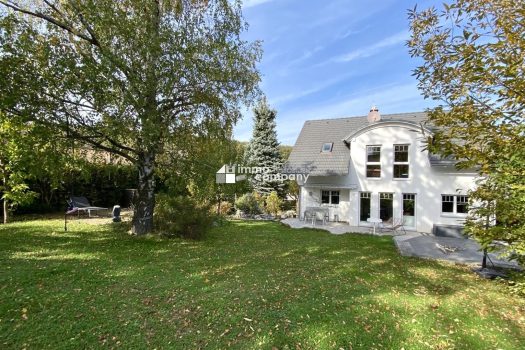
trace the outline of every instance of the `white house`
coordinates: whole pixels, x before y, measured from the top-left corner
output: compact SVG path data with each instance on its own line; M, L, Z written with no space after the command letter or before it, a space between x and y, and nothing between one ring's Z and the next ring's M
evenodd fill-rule
M297 172L305 172L310 175L305 183L300 183L299 211L302 218L307 207L328 207L329 219L348 222L351 226L368 226L367 218L380 218L384 221L393 220L403 220L405 228L427 233L445 230L460 231L468 209L467 191L473 188L477 174L473 171L457 171L453 162L430 154L425 148L426 141L432 134L432 126L428 124L426 113L410 113L381 115L374 106L368 116L306 121L286 165Z

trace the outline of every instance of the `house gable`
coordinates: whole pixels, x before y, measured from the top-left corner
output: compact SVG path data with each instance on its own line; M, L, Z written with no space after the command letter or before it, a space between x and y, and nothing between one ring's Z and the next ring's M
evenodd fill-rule
M350 158L349 144L347 141L348 137L357 133L366 131L367 128L395 123L421 129L427 120L427 114L423 112L416 113L390 114L381 116L381 121L369 123L366 116L333 119L311 120L305 122L286 164L286 168L292 171L305 171L314 176L341 176L349 174ZM322 148L324 143L333 143L332 152L322 152ZM431 129L425 126L426 130L430 131Z

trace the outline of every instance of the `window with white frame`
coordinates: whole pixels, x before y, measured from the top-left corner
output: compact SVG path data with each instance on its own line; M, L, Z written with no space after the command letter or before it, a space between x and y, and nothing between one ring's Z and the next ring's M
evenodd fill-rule
M464 195L442 195L442 213L451 214L468 214L468 196Z
M394 158L393 173L393 177L400 179L409 177L409 145L394 145Z
M322 190L321 193L321 203L324 204L339 205L340 195L339 191Z
M360 211L360 221L364 222L368 220L367 219L371 217L371 193L369 192L360 192L360 207L359 205Z
M380 162L381 154L381 146L374 145L376 146L367 146L366 148L367 152L366 157L366 177L371 178L381 178L381 166Z
M468 212L468 196L464 195L457 195L456 198L456 212L460 214L467 214Z

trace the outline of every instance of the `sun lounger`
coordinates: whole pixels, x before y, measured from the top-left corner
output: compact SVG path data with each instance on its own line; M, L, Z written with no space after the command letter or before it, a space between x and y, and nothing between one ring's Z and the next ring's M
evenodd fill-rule
M107 209L109 208L92 206L87 198L82 196L78 196L78 197L75 196L70 198L68 202L68 209L67 214L70 214L83 212L87 212L89 217L91 217L91 212L96 212L102 210L109 210Z

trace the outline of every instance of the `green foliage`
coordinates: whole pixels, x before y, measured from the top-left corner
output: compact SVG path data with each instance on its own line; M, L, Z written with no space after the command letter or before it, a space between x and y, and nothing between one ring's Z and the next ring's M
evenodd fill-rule
M279 145L279 150L282 161L285 162L289 157L293 149L293 146L285 145Z
M271 214L275 216L277 216L281 209L282 205L282 200L275 191L272 191L266 198L266 211Z
M36 179L47 177L52 179L49 183L49 187L56 188L60 186L60 182L64 179L64 170L70 159L64 152L64 147L49 128L24 121L20 118L15 117L9 118L0 111L0 188L1 198L4 202L4 222L7 222L7 211L16 207L30 204L39 195L30 188L29 184Z
M522 271L518 272L514 272L510 274L510 280L506 281L510 294L516 295L521 297L525 297L525 273Z
M467 223L467 232L479 240L483 247L490 250L495 240L507 242L507 252L524 264L525 260L525 158L523 147L525 143L525 56L525 15L522 1L493 0L489 1L458 0L446 5L441 13L434 8L419 11L415 9L409 13L412 35L408 43L412 56L423 59L423 64L416 69L414 74L425 97L440 101L442 105L430 111L430 121L437 127L433 137L429 139L429 151L439 154L456 157L458 168L476 168L480 175L477 189L470 193L471 210Z
M260 167L268 170L266 174L259 174L250 176L250 181L255 191L263 196L275 191L282 194L284 186L284 182L266 179L265 180L264 175L270 175L280 173L283 163L281 156L276 130L276 123L275 121L277 112L271 108L263 98L254 109L254 125L253 134L249 144L248 144L245 156L245 163L250 166Z
M292 198L297 201L299 198L300 187L299 186L297 183L298 182L293 180L289 180L285 182L286 186L286 193Z
M266 198L267 197L263 195L255 191L254 190L253 195L256 201L261 212L265 212Z
M295 200L283 200L283 203L281 207L283 211L288 211L293 210L291 211L296 211L297 207L297 201Z
M64 210L66 201L70 195L79 195L86 196L92 204L109 208L118 203L122 208L131 206L132 190L136 187L137 171L132 165L96 163L75 159L67 165L75 165L71 167L67 166L63 168L59 183L54 185L56 179L50 174L42 174L29 178L26 182L29 190L37 196L33 201L18 204L13 212L14 214L39 213L48 213Z
M157 194L155 213L156 230L161 234L167 236L176 236L191 239L202 239L212 226L213 222L213 216L211 215L209 206L199 203L193 198L186 196L175 196L167 194Z
M299 198L299 192L300 188L296 181L292 180L288 180L284 182L283 195L283 199L285 195L286 196L291 197L296 203ZM287 161L294 147L285 145L280 145L280 153L284 164Z
M168 166L161 166L158 171L160 183L159 188L182 194L188 194L202 202L216 203L220 200L234 201L235 194L241 194L249 191L249 185L246 180L233 184L216 184L216 172L225 164L238 164L242 162L244 147L241 143L232 139L231 130L223 130L218 127L212 132L202 136L186 135L176 140L170 144L171 150L160 158L160 164L170 164L177 161L179 171L175 172ZM177 155L182 149L185 154L192 155L186 159L180 159Z
M247 214L260 214L261 212L261 208L258 200L257 199L255 194L251 193L245 193L240 197L236 200L235 205L238 209Z
M233 204L227 201L221 201L220 204L219 210L219 214L224 216L232 214L233 208Z
M229 130L240 119L240 106L251 105L259 94L258 84L260 79L256 66L261 56L260 43L247 41L240 37L246 28L242 15L241 3L220 0L200 1L154 1L138 0L116 3L111 1L39 2L29 4L1 0L0 6L0 108L8 117L19 116L43 125L52 125L65 135L125 159L139 170L138 198L132 228L136 234L146 233L153 227L152 216L157 165L181 174L181 162L197 159L184 147L174 149L178 139L196 135L200 137L218 129Z

